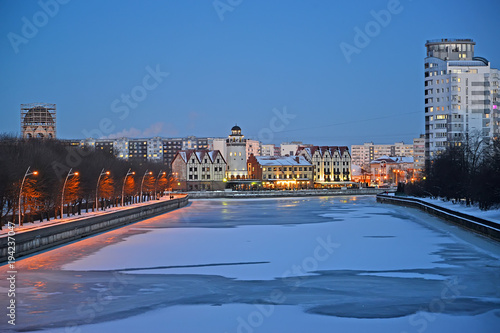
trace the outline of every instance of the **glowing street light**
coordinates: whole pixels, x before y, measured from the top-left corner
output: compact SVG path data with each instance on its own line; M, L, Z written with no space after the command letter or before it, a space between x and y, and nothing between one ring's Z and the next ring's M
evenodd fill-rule
M61 219L63 218L64 208L64 196L65 186L69 177L74 175L78 176L80 174L77 172L71 173L72 169L71 167L66 177L65 181L63 185L62 191L61 204Z
M127 172L126 176L125 176L122 188L121 203L122 208L124 204L124 189L127 177L130 175L135 175L135 172L131 172L131 168L129 168L129 170Z
M96 197L95 201L96 211L98 210L98 189L100 181L101 176L105 175L109 175L111 173L108 171L104 172L104 168L103 168L98 178L96 189Z
M160 170L157 177L156 177L154 190L155 198L156 200L157 198L157 192L156 194L157 183L161 175L166 175L166 172L162 172L162 170Z
M148 172L148 170L146 170L145 174L144 174L141 182L140 195L140 202L143 202L143 196L142 198L143 191L142 191L144 179L147 174L152 175L152 172Z
M25 173L25 174L22 181L20 189L18 206L19 222L19 226L22 226L21 213L21 204L22 194L22 190L26 177L30 175L38 175L38 173L37 171L29 172L30 170L30 166L29 166Z

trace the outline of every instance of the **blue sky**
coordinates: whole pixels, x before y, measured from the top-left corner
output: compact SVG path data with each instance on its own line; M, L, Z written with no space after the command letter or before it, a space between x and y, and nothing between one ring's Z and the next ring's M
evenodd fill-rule
M494 0L462 1L393 0L373 1L325 1L221 0L135 1L59 0L24 1L4 0L0 2L0 102L0 132L19 133L19 108L21 103L42 102L57 104L58 138L83 138L89 133L110 136L198 136L225 137L236 122L241 127L244 135L269 143L296 140L314 144L349 145L372 141L376 143L409 142L424 131L423 102L423 64L426 40L440 38L473 38L476 43L476 55L487 58L497 69L500 65L500 46L497 27L500 2ZM368 42L346 58L340 43L355 46L356 27L363 31L372 27ZM383 23L376 25L373 13L390 12Z

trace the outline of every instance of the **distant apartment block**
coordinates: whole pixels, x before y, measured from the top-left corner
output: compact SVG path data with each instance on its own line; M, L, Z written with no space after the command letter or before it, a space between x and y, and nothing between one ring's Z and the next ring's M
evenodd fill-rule
M150 162L151 161L162 163L164 162L163 143L163 141L161 137L155 137L147 139L147 158Z
M186 139L178 138L164 138L163 140L162 138L163 152L163 162L167 167L170 166L174 159L176 154L181 150L184 145L185 147L184 141L186 141Z
M499 70L490 67L490 63L487 59L474 56L475 42L471 39L441 39L437 40L429 40L425 43L427 54L424 63L424 68L425 137L425 158L429 161L451 144L458 144L469 137L475 137L479 139L489 139L499 136L500 131L499 104Z
M275 145L273 144L261 144L261 156L275 156Z
M280 150L280 156L294 156L299 146L304 146L302 142L298 141L293 141L291 142L281 143Z
M227 147L226 138L214 138L210 140L209 141L209 150L219 150L219 151L225 160L227 160L227 153L226 155Z
M119 158L140 163L150 161L161 163L169 167L177 153L182 150L206 150L213 145L212 138L206 138L189 137L185 138L170 138L155 137L151 138L137 138L99 139L89 138L82 140L66 140L69 145L84 147L89 147L112 154Z
M423 171L425 167L425 135L421 135L420 138L415 138L413 141L413 149L414 169L416 170Z
M248 159L252 154L255 156L260 156L261 154L260 142L256 140L247 139L246 142L246 159Z
M422 153L422 144L425 139L422 136L413 140L413 143L409 144L405 144L404 142L397 142L393 144L374 144L373 142L365 143L362 145L352 145L351 150L352 164L360 166L368 170L372 161L383 156L389 156L412 157L414 158L415 164L414 168L422 170L425 164Z
M184 150L199 149L199 150L204 149L208 149L209 139L207 138L200 138L193 136L189 136L191 137L184 138L182 141L182 149Z

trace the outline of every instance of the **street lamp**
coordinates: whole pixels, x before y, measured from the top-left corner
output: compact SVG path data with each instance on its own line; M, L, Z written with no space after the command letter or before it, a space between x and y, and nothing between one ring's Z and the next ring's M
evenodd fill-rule
M108 171L104 172L104 168L103 168L98 178L96 189L96 198L95 202L96 206L96 211L98 211L98 189L100 181L101 176L105 175L109 175L111 173Z
M147 174L152 175L152 172L148 172L148 170L146 170L145 174L144 174L141 182L140 193L140 202L143 202L142 191L144 179Z
M122 188L121 203L122 208L124 204L124 189L127 177L130 175L134 175L135 173L136 172L131 172L130 173L131 169L130 167L129 170L127 172L126 176L125 176Z
M75 175L79 175L79 173L78 172L72 173L72 169L71 167L66 177L65 181L63 185L62 191L61 204L61 219L63 218L64 208L64 196L65 186L69 177Z
M166 175L166 172L162 172L160 169L160 173L159 171L157 178L156 176L155 184L154 188L155 200L157 199L157 192L156 194L157 183L160 177L160 175Z
M21 213L21 204L22 194L22 190L26 177L30 175L36 175L39 173L36 171L32 172L28 172L30 171L30 166L29 166L25 173L25 174L22 181L20 189L18 206L19 212L18 210L19 218L19 226L22 226Z

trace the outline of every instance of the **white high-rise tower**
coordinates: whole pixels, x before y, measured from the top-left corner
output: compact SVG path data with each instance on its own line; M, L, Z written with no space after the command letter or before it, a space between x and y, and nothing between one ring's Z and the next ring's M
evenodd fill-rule
M425 60L425 130L426 136L425 149L426 161L430 160L442 151L449 145L466 139L471 136L486 138L498 137L500 132L499 115L499 71L490 67L489 61L481 57L474 57L475 42L471 39L441 39L439 40L429 40L425 45L427 49L427 56Z

